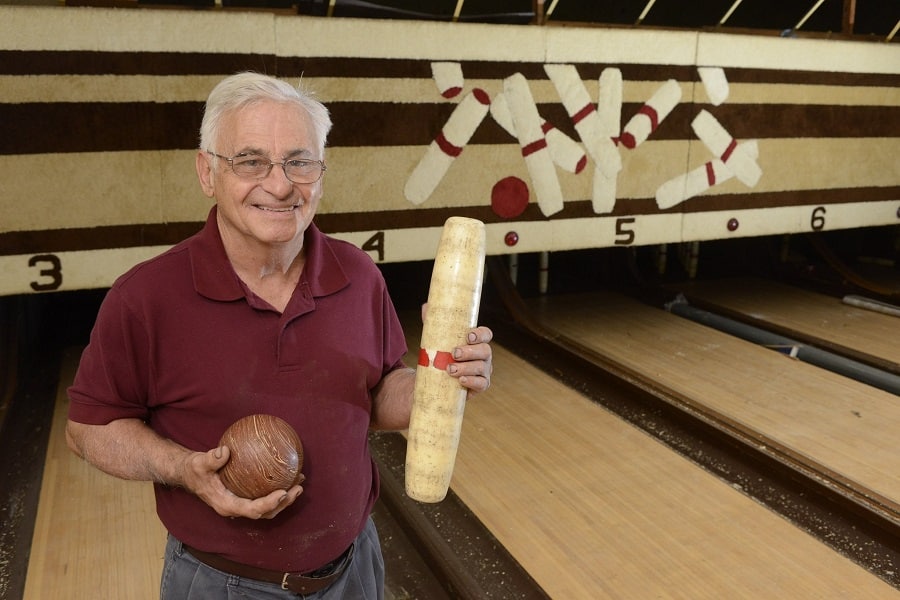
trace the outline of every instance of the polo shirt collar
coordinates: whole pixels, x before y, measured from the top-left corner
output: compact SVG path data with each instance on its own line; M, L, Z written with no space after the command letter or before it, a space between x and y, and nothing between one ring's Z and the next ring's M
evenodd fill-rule
M220 301L230 301L242 299L245 295L237 275L232 267L225 251L217 225L217 209L214 205L209 212L204 228L190 241L190 256L195 290L200 294L210 299Z
M317 227L315 223L311 223L304 234L304 243L306 251L306 261L301 278L301 285L304 280L308 282L310 291L313 297L320 297L332 294L349 285L349 279L326 237Z
M217 207L213 206L201 231L190 241L190 257L195 288L198 293L210 299L220 301L233 301L243 299L245 295L244 289L226 254L216 221ZM349 280L340 262L327 242L326 236L312 222L304 234L306 261L298 288L306 283L312 296L319 297L331 294L349 285Z

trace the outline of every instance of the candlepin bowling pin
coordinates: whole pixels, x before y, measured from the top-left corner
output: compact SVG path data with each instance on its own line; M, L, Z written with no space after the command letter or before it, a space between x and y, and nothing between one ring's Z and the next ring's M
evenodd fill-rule
M453 361L452 352L455 347L465 345L468 332L477 322L484 268L485 238L484 224L479 220L451 216L445 223L437 250L428 296L428 308L424 319L416 378L414 398L408 433L405 473L406 494L417 501L435 503L444 499L448 490L457 452L467 391L445 370Z

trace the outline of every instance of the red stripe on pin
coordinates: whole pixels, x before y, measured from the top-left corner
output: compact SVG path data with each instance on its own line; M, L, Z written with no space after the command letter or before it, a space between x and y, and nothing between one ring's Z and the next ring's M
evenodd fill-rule
M650 120L651 124L651 132L656 130L658 126L658 114L656 110L652 106L644 104L638 111L638 114L643 114L647 116Z
M455 362L450 352L442 351L437 351L435 357L433 365L435 369L444 370L451 364Z
M708 183L710 187L714 186L716 182L715 174L712 162L707 162L705 165Z
M473 94L476 99L479 102L484 105L490 105L491 102L489 94L484 90L480 88L476 88L473 90Z
M425 367L429 366L430 362L427 351L423 348L420 348L418 358L418 365Z
M582 172L582 171L585 167L587 163L587 158L586 156L582 156L576 165L575 169L575 173L578 174Z
M618 139L622 145L629 149L634 149L636 146L636 141L634 137L631 133L626 132L622 132Z
M418 365L424 367L432 366L437 369L444 370L451 364L455 362L450 352L442 351L436 351L433 364L430 359L427 350L420 347L418 359Z
M547 143L545 138L541 138L533 142L522 147L522 152L523 158L533 153L543 149L547 147Z
M462 148L454 145L449 142L444 135L443 131L441 131L436 138L435 141L442 152L451 157L457 157L462 152Z
M594 111L593 105L589 103L584 107L577 112L571 117L574 124L578 123Z
M723 154L722 153L721 160L726 163L737 146L737 141L733 138L730 143Z

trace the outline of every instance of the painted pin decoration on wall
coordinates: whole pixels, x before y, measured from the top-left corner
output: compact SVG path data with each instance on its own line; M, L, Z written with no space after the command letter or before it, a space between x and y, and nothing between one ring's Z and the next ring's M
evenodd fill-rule
M406 495L418 501L433 503L443 501L448 491L458 447L467 392L446 370L452 361L452 349L465 344L468 331L476 325L481 295L485 255L485 231L483 222L471 218L450 217L445 223L437 250L428 297L428 308L424 318L412 410L408 432L405 474Z

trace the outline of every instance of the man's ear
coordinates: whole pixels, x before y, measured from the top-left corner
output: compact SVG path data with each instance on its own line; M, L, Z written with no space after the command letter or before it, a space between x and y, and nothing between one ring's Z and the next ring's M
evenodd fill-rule
M211 161L214 159L207 153L201 150L197 152L196 161L196 169L201 188L204 194L210 198L214 197L214 187Z

